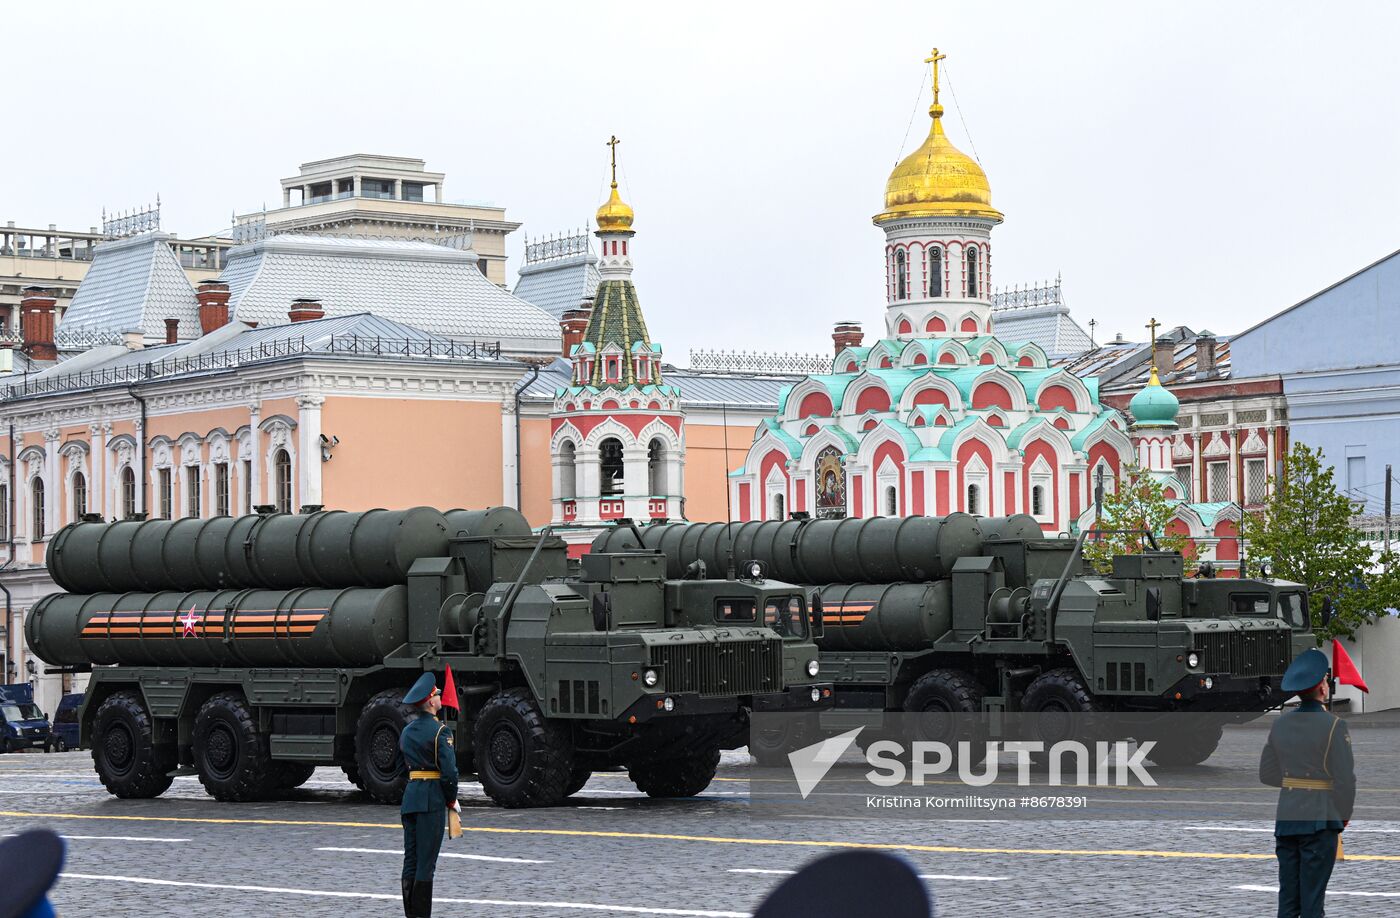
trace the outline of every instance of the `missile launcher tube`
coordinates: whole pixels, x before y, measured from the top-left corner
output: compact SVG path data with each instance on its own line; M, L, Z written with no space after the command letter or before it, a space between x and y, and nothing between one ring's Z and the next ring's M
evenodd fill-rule
M744 523L662 524L640 528L641 546L630 528L616 528L600 535L591 546L594 552L620 551L642 547L661 551L667 557L667 577L680 578L692 562L703 559L710 577L724 576L731 554L735 564L755 559L765 564L769 578L795 583L810 584L843 583L893 583L905 581L933 581L947 578L958 557L980 554L983 538L977 517L956 513L940 518L922 516L858 518L836 520L748 522Z
M1047 538L1046 534L1034 517L1027 514L1016 514L1009 516L978 519L984 540L1035 540Z
M382 664L385 656L404 644L408 636L408 587L398 585L385 588L203 591L139 593L51 594L34 605L25 623L26 637L34 653L51 665L139 665L273 667L364 667Z
M833 584L820 589L823 607L824 634L816 642L821 651L872 651L893 652L926 650L952 629L951 580L941 580L929 583L861 584Z
M57 586L71 593L183 591L252 588L266 589L380 587L406 583L408 570L417 558L446 556L452 536L529 536L530 525L516 509L500 507L477 511L455 510L444 512L419 506L408 510L324 511L302 515L283 514L72 524L56 533L45 556L48 569Z

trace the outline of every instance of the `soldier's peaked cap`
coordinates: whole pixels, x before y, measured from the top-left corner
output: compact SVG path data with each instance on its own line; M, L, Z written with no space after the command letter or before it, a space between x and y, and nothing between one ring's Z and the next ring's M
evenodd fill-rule
M409 690L402 701L406 704L416 704L426 700L436 687L436 682L434 674L424 672Z
M0 878L5 879L0 885L0 918L19 918L54 914L46 899L46 893L56 880L64 859L64 844L57 834L47 829L37 829L23 832L0 845Z
M846 851L828 855L811 862L772 891L754 913L754 918L929 918L932 908L929 891L909 864L897 856L875 851Z
M1322 651L1314 648L1305 651L1292 661L1282 678L1281 685L1282 690L1289 693L1297 693L1309 690L1321 683L1325 677L1329 666L1327 657Z

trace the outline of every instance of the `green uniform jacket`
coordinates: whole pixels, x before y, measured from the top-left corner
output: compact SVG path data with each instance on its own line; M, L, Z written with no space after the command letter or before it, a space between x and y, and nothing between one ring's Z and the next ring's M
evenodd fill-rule
M1276 813L1276 836L1309 834L1324 830L1343 830L1343 822L1350 819L1354 807L1356 787L1351 741L1345 721L1325 710L1318 701L1305 700L1294 711L1281 714L1273 725L1260 761L1260 781L1281 788ZM1288 787L1288 783L1313 785L1309 787Z
M438 781L410 780L405 790L401 807L401 814L421 813L445 810L449 802L457 799L458 783L458 770L452 729L427 713L422 711L401 731L400 748L409 771L438 771L442 774Z

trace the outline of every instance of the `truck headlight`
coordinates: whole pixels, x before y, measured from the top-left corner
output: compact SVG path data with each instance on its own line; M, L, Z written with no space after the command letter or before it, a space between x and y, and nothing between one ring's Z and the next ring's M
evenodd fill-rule
M646 669L643 673L643 681L645 686L650 687L655 687L659 682L659 675L655 669Z
M1214 685L1212 677L1207 676L1203 681L1203 685L1205 689L1209 690L1213 689L1213 685Z
M674 710L675 706L674 698L668 697L664 699L663 706L665 711L670 712Z
M1187 662L1189 667L1194 668L1198 667L1200 663L1200 659L1198 653L1192 652L1187 655Z
M822 696L820 688L812 687L810 694L811 700L815 703L820 701Z
M818 660L814 659L813 660L809 660L806 666L806 671L809 677L816 677L820 669L820 665Z

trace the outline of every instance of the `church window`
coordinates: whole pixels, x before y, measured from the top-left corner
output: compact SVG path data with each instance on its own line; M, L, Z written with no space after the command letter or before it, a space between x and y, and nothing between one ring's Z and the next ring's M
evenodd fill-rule
M628 244L627 240L622 240L622 256L628 256Z
M942 249L936 246L929 249L928 254L928 297L936 298L943 296L942 279Z
M45 488L43 478L36 476L31 483L32 511L32 536L34 541L39 541L45 537Z
M975 246L967 248L966 263L967 297L972 298L978 298L979 294L978 259L978 250Z
M623 494L624 480L623 447L621 441L614 437L603 439L599 446L599 494L605 498Z
M1209 500L1213 502L1225 502L1230 500L1229 473L1229 463L1225 461L1207 463L1209 490Z
M649 494L653 496L663 496L667 494L666 475L666 451L664 443L658 438L654 438L649 442L648 450Z
M1267 459L1245 459L1245 466L1246 504L1259 504L1265 500L1267 488Z
M1031 489L1031 514L1037 518L1044 515L1044 486L1037 485Z
M974 484L968 484L967 489L965 512L972 514L978 514L980 511L979 501L980 495L980 489L978 485Z
M770 519L777 520L782 520L785 518L784 495L780 493L773 495L772 502L772 511Z
M885 516L898 516L898 494L896 486L887 486L884 490Z
M896 274L896 298L901 300L908 299L907 267L905 250L896 250L895 256Z
M79 521L87 511L87 484L85 475L80 471L73 474L70 488L73 505L73 521Z
M559 474L560 500L572 500L576 495L576 447L572 441L565 441L560 448Z
M275 505L278 512L285 513L292 513L292 487L291 464L289 453L284 449L278 449L274 457L275 482L276 486L275 497Z
M128 465L123 467L120 477L121 485L121 502L123 519L132 519L136 514L136 486L135 475L132 467Z
M1176 465L1174 468L1176 476L1185 492L1188 500L1192 492L1192 465L1189 463Z

